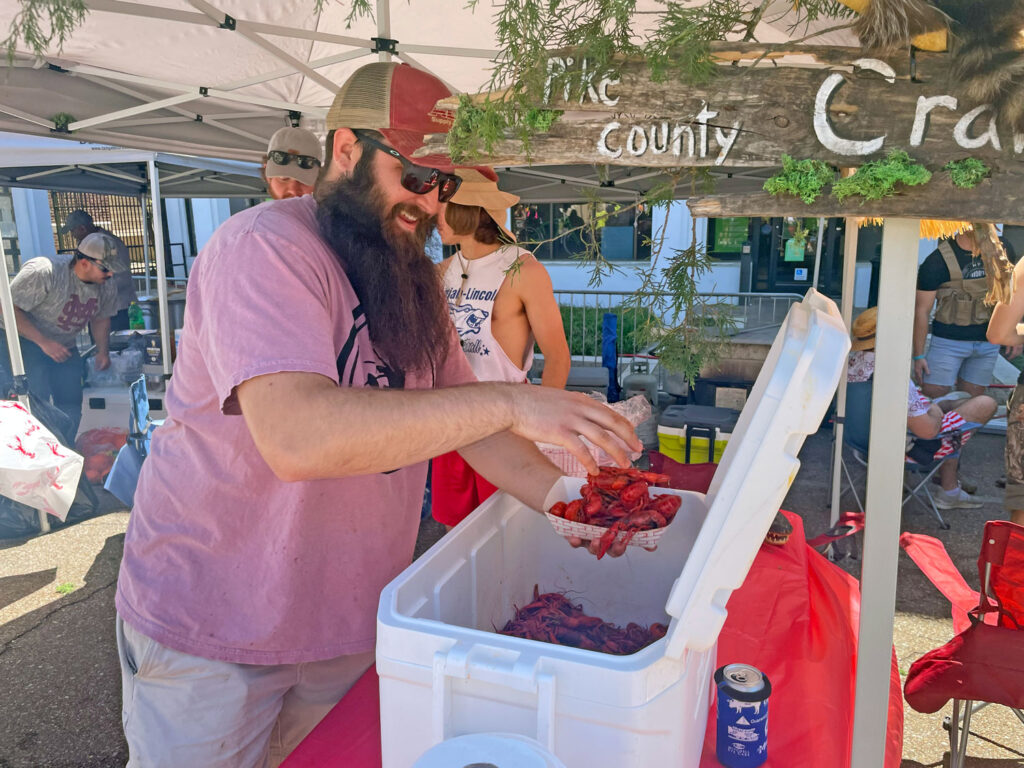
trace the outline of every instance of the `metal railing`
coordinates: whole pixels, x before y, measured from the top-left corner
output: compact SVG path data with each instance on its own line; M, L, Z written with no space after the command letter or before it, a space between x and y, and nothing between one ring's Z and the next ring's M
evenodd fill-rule
M637 294L625 291L584 290L576 291L555 290L555 298L560 306L573 360L584 365L601 365L601 351L603 314L610 313L617 315L618 340L617 347L619 356L636 358L651 354L652 350L641 348L635 329L644 323L656 304L656 300L665 296L657 293L640 294L641 301L636 301ZM803 300L803 295L794 293L769 293L740 292L736 293L705 293L699 295L704 303L727 309L733 320L732 334L776 327L781 324L792 304Z

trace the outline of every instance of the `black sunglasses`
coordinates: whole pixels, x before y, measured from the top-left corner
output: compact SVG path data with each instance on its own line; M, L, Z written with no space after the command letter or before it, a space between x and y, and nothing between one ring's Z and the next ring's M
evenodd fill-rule
M401 183L404 188L418 195L423 195L438 187L438 200L442 203L448 202L458 190L462 179L456 175L444 172L438 169L415 164L396 150L383 144L367 134L360 132L354 132L358 139L399 160L402 164L402 172Z
M108 274L112 272L112 269L100 261L79 251L77 252L79 257L95 264L103 273Z
M272 150L268 152L268 158L277 165L286 166L294 161L299 168L308 170L320 166L321 162L318 158L311 156L294 154L279 150Z

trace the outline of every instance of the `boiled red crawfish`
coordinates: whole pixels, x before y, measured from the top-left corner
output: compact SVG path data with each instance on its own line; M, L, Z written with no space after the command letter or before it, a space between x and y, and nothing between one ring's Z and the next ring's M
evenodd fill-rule
M651 497L647 489L652 486L666 486L670 479L667 475L630 468L607 467L600 467L598 475L588 474L588 481L581 489L581 498L567 502L556 502L547 512L570 521L603 527L607 529L601 537L597 559L604 556L620 532L625 532L624 543L628 543L638 531L665 527L673 519L681 504L681 498L673 495Z
M527 639L620 655L632 654L665 635L668 627L658 622L647 627L631 622L624 628L605 622L599 618L587 616L579 605L574 605L563 595L556 593L539 594L539 587L535 585L533 602L521 608L517 608L515 617L507 623L499 633Z

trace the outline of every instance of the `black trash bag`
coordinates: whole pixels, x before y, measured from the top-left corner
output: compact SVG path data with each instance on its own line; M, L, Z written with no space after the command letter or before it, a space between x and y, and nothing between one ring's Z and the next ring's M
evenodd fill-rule
M34 535L39 531L37 510L14 500L0 496L0 538L19 538ZM53 516L48 516L52 528L59 528L97 515L100 510L99 499L83 471L80 477L75 498L64 522ZM30 394L30 407L33 416L45 427L65 446L73 446L73 442L69 442L66 437L72 422L65 413L50 403Z

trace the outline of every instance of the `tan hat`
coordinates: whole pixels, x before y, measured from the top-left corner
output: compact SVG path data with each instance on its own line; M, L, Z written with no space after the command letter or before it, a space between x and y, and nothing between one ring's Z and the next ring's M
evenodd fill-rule
M266 178L290 178L310 187L314 186L319 175L323 152L318 137L310 131L296 127L284 127L275 132L270 140L267 151ZM300 167L299 160L304 157L313 158L316 162L309 168ZM273 155L278 152L282 152L292 157L281 158L286 162L281 163L275 162ZM310 160L301 160L306 165Z
M433 167L445 172L452 172L452 162L449 156L439 154L413 158L414 152L423 146L426 134L447 133L454 121L454 112L436 107L438 101L452 96L451 91L435 76L404 63L390 62L373 62L357 69L341 87L335 97L326 117L326 126L329 131L341 128L374 130L380 132L395 149L418 165Z
M520 202L520 196L501 191L497 185L497 173L486 165L472 168L456 168L455 172L463 181L450 202L465 206L477 206L484 209L511 242L515 242L516 238L506 225L508 209Z
M852 323L851 332L852 339L851 351L869 350L875 348L876 343L875 339L877 322L877 307L873 307L863 311Z
M104 266L112 273L120 270L117 255L117 245L113 238L101 232L94 232L82 239L77 248L78 252Z

